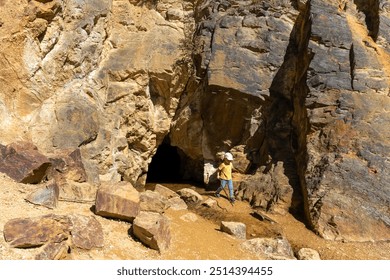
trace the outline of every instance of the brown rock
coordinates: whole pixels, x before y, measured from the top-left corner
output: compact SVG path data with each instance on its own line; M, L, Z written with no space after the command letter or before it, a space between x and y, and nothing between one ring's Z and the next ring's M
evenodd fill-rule
M35 256L35 260L55 260L66 259L68 256L69 246L66 240L62 242L58 243L48 243L43 246L41 252L40 252Z
M163 196L168 199L175 197L180 197L177 193L166 187L160 184L156 184L154 191L161 194Z
M251 251L255 253L261 257L266 259L277 260L284 260L295 259L290 243L284 238L255 238L246 241L242 244L243 248Z
M96 210L96 214L106 217L116 218L131 221L139 214L140 208L140 199L139 192L128 182L123 181L116 183L103 183L99 188L97 192L95 204Z
M178 191L178 193L183 200L187 203L197 203L202 201L203 199L203 198L200 194L193 190L189 188L183 188Z
M11 144L5 147L3 146L1 154L0 163L0 172L4 173L16 181L21 183L34 184L40 183L47 175L48 169L51 165L49 159L38 151L35 146L30 143L20 143Z
M58 243L69 238L71 227L71 222L67 216L50 215L34 218L21 218L13 219L7 222L4 227L4 238L12 247L21 248L37 247L49 242L54 242Z
M147 190L148 191L142 192L140 194L140 211L148 211L153 212L162 213L169 207L168 204L168 199L167 199L160 194L159 193Z
M52 181L48 182L27 196L25 199L30 202L34 204L41 205L52 209L57 207L59 195L59 188L57 184L56 184L53 179Z
M91 216L77 215L71 215L70 218L72 225L71 234L72 238L72 242L76 247L89 250L93 248L98 248L103 247L104 243L104 236L102 227L95 217Z
M148 212L142 211L134 220L132 229L135 236L140 239L142 243L151 248L160 251L160 252L169 248L171 240L170 228L169 221L166 217L158 213Z
M246 225L242 223L236 222L232 222L222 221L221 223L220 230L234 236L239 239L246 239Z

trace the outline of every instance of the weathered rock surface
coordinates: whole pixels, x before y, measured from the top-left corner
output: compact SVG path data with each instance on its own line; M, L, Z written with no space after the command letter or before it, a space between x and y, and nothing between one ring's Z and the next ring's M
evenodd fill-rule
M180 211L178 210L183 210L188 209L188 206L184 200L179 197L173 197L168 200L168 202L169 208L175 210Z
M140 211L148 211L153 212L162 213L169 207L168 203L168 199L167 199L157 192L155 192L147 190L148 191L142 192L140 194Z
M202 201L203 199L203 197L198 193L196 191L189 188L183 188L178 191L178 195L179 194L181 199L182 199L187 203L191 204L192 203L197 203Z
M95 217L91 216L86 216L74 214L69 217L71 221L72 225L71 234L72 245L82 249L90 250L90 249L103 247L104 243L104 238L103 229L100 223Z
M12 247L21 248L27 248L40 246L47 243L59 243L69 238L72 224L69 218L65 216L50 215L33 218L18 218L8 221L4 226L4 238Z
M1 154L0 163L0 172L4 173L16 181L22 183L28 183L35 184L39 183L46 177L49 168L51 164L48 158L38 151L37 147L33 146L31 143L21 142L16 142L6 146L0 145Z
M236 222L232 222L222 221L220 227L221 231L225 232L239 239L246 239L246 226L244 223Z
M168 199L176 197L181 197L177 193L162 185L158 184L155 185L154 191L160 194L164 197Z
M242 245L243 248L252 251L265 259L278 260L288 260L295 259L291 246L287 240L283 238L255 238L245 241Z
M50 181L42 185L36 190L28 195L25 199L30 202L34 204L41 205L52 209L57 207L58 203L59 195L59 188L55 181Z
M105 183L100 186L96 195L95 208L96 214L102 216L112 218L116 218L131 221L139 214L140 210L140 197L139 193L130 183L126 182L120 182L112 184Z
M226 1L222 0L110 1L97 0L31 1L3 1L0 11L0 144L8 145L17 139L33 142L44 156L66 150L79 150L86 174L73 173L59 185L64 200L88 201L100 183L129 182L138 190L143 189L153 157L163 142L178 148L180 160L180 175L186 178L213 183L219 152L230 151L235 155L237 169L240 174L239 197L262 209L282 213L293 211L305 215L308 226L324 238L351 241L390 240L389 187L389 123L390 35L390 14L388 0L324 1ZM0 169L19 182L38 183L46 175L46 158L34 163L20 154L9 161L9 150L0 145L1 159Z
M56 260L65 259L69 256L68 255L69 246L66 241L62 241L64 242L56 243L48 243L43 246L41 252L40 252L35 256L35 260Z
M301 248L297 253L297 258L300 260L321 260L319 253L315 250L310 248Z
M170 227L169 220L164 216L158 213L148 212L141 211L134 220L132 228L134 234L142 243L151 248L160 252L169 248L171 242Z

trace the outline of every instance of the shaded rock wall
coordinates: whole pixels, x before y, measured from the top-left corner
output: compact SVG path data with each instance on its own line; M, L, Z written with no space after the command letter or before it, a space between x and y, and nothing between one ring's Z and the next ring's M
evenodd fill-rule
M349 240L388 240L390 236L389 142L390 136L387 127L389 118L390 45L390 3L384 0L272 1L176 0L143 1L61 0L45 1L1 0L0 8L0 143L6 145L17 140L32 141L43 154L52 156L60 151L80 149L89 183L97 186L103 182L130 181L138 190L143 188L153 156L162 143L176 146L181 159L182 176L206 182L213 182L221 151L229 150L234 154L240 175L235 183L238 197L249 201L253 206L282 213L288 211L304 215L309 226L325 238Z

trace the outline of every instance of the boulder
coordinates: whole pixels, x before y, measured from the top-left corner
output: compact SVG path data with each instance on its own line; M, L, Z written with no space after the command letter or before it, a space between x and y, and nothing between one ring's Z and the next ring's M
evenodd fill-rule
M33 203L34 204L41 205L51 209L56 208L58 203L59 195L59 189L58 185L53 180L50 181L42 185L36 190L29 194L25 199L29 202Z
M82 203L87 202L91 202L95 201L98 188L98 186L91 184L87 182L79 183L71 180L67 180L63 178L63 179L57 181L60 189L59 196L59 200L64 201L77 202Z
M2 146L1 150L0 167L0 172L4 173L19 183L34 184L40 183L44 178L45 180L49 168L51 164L48 158L39 152L35 146L28 142L18 142L6 146Z
M208 207L208 208L212 208L216 206L217 205L217 201L211 198L206 199L203 203L202 201L202 205Z
M232 222L222 221L220 226L220 230L239 239L246 239L246 226L244 223L236 222Z
M140 211L148 211L153 212L162 213L169 207L168 203L168 199L162 196L160 193L148 190L140 193Z
M160 252L165 250L169 248L171 242L170 223L168 219L164 216L158 213L150 212L146 212L142 211L134 220L132 229L134 234L142 243L151 248Z
M104 238L103 229L100 223L95 217L91 216L87 216L75 214L70 216L70 218L72 225L71 234L72 240L72 244L77 247L83 249L89 250L95 248L99 248L103 247L104 243Z
M168 202L169 208L177 211L182 210L188 209L188 207L184 200L179 197L173 197L168 200Z
M276 260L283 260L296 259L294 256L293 251L289 242L284 238L256 238L245 241L242 245L243 248L252 252L256 254L260 257L265 259Z
M178 193L183 200L187 203L197 203L202 201L203 199L203 198L200 194L193 190L189 188L184 188L180 190L179 189Z
M160 184L156 184L154 191L160 194L164 197L168 199L175 197L180 197L177 193L164 186Z
M115 218L129 221L133 221L135 217L139 214L140 210L140 196L138 191L133 187L131 183L123 181L116 183L103 183L99 188L97 192L95 204L95 210L98 215L111 218Z
M67 241L61 241L63 242L55 243L53 242L45 244L42 248L40 252L35 256L35 260L59 260L68 258L69 245L68 245Z
M26 248L37 247L50 242L58 243L68 239L71 231L72 224L70 220L67 216L62 216L50 214L41 217L31 218L18 218L10 220L4 225L4 235L5 241L9 243L11 247L22 248Z
M300 260L321 260L319 253L315 250L310 248L302 248L298 251L297 256L297 258Z

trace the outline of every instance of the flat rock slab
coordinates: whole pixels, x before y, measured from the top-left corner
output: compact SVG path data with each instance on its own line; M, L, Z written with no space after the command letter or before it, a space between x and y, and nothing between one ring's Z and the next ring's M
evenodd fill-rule
M132 230L133 228L133 233L142 243L151 248L160 252L165 250L169 248L171 242L170 223L168 219L164 216L158 213L150 212L146 212L142 211L134 220Z
M53 215L51 214L40 217L32 218L18 218L10 220L4 225L4 238L12 247L21 248L26 248L37 247L50 242L58 243L69 238L72 225L70 219L66 216Z
M101 216L120 219L129 221L133 221L135 217L139 214L140 210L140 195L138 191L128 182L124 182L112 183L103 183L99 188L97 192L95 204L96 210L96 214Z
M188 207L184 200L179 197L173 197L168 200L168 202L169 208L173 210L178 211L188 209Z

